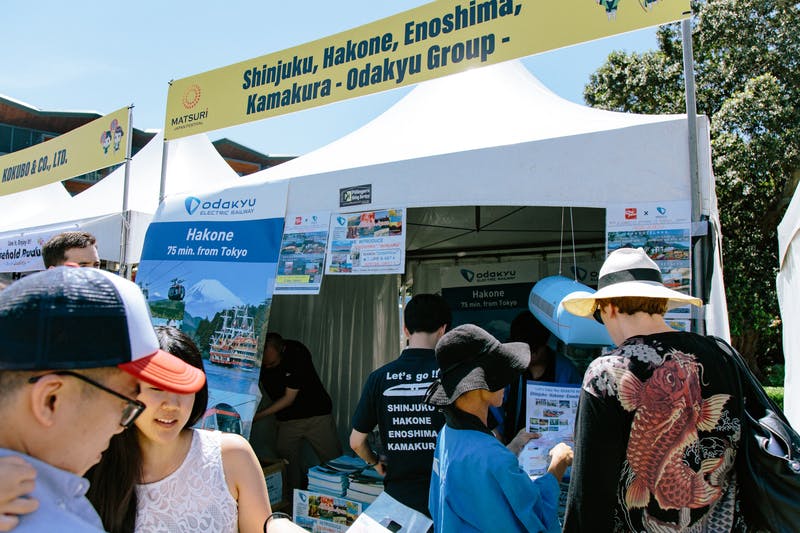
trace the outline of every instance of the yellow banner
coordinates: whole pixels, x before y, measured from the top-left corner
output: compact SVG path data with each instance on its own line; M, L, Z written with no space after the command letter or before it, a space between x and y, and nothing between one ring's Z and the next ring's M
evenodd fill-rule
M531 0L439 0L411 10L341 33L289 49L174 81L169 87L164 138L173 139L310 108L403 86L477 67L505 61L604 37L690 17L689 0Z
M129 108L125 107L50 140L0 157L0 169L2 176L0 183L0 196L34 188L82 175L86 173L123 162L126 158L127 143L125 138L128 134Z

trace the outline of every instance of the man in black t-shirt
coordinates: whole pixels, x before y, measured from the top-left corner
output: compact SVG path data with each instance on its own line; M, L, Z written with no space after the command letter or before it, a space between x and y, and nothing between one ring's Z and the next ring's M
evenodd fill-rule
M301 466L302 440L308 441L322 463L341 455L341 446L332 414L332 402L314 367L310 352L302 343L292 340L284 340L278 333L269 333L266 337L260 377L261 386L273 403L255 415L254 420L274 414L278 422L277 453L289 462L287 469L287 484L290 490L303 487L303 470Z
M666 310L690 304L700 306L702 300L664 287L658 265L641 249L622 248L610 254L600 270L597 293L575 292L561 300L567 312L586 317L597 316L605 325L617 348L592 362L584 375L576 422L575 453L563 531L742 531L734 467L742 426L741 400L736 376L715 340L692 333L672 330L663 318Z
M427 389L437 377L439 372L434 350L436 344L451 323L451 312L446 302L441 296L430 294L418 294L407 303L404 314L404 332L408 339L408 346L396 360L372 372L367 379L352 422L353 428L350 438L350 447L363 459L385 477L384 484L387 493L405 505L430 516L427 505L433 457L438 432L444 424L444 415L432 406L422 403ZM386 457L381 459L368 445L367 437L377 424Z

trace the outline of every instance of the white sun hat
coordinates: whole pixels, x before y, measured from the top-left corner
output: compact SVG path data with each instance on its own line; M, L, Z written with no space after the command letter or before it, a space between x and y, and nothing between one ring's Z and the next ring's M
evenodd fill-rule
M667 288L663 284L660 269L653 260L649 258L642 248L621 248L611 253L600 269L598 283L598 290L593 293L579 291L568 294L562 301L563 308L576 316L591 317L596 309L596 300L620 297L641 297L668 300L668 310L690 304L701 308L702 299Z

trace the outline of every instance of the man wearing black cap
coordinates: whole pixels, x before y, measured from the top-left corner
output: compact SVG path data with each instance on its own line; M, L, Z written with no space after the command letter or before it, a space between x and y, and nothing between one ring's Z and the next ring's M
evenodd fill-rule
M144 298L136 285L115 275L90 268L58 267L23 278L0 293L0 418L0 457L19 456L36 469L35 487L30 495L40 502L39 510L21 517L17 531L45 531L74 532L103 531L101 520L85 496L89 483L81 476L99 460L111 437L129 427L146 406L136 399L140 380L164 390L185 394L194 392L203 386L205 378L201 371L160 350Z
M618 348L592 362L584 376L576 423L575 453L565 519L564 531L745 531L739 521L734 465L742 424L742 415L735 372L714 339L691 333L672 330L663 318L667 309L703 303L698 298L664 287L658 265L641 249L624 248L612 252L600 268L597 293L577 292L567 295L561 303L568 312L585 317L599 316Z
M427 388L436 377L438 371L433 348L451 323L451 314L448 304L441 296L433 294L417 294L407 303L404 312L404 332L408 339L408 345L399 358L371 373L366 382L353 419L353 428L350 438L351 448L363 459L385 477L385 492L405 505L429 516L427 494L431 476L431 466L437 433L444 423L443 416L432 407L421 403ZM380 462L378 456L368 445L367 436L378 425L386 459Z
M478 326L468 324L457 327L443 336L436 346L436 357L440 370L439 379L431 385L425 400L430 405L442 407L447 421L438 436L429 495L429 504L436 532L477 531L498 531L561 532L557 514L560 481L572 460L572 450L561 442L551 450L551 461L547 474L532 481L519 465L517 455L527 441L539 435L522 432L506 449L493 435L487 425L489 407L501 405L505 387L519 376L529 365L530 350L527 344L518 342L502 344Z

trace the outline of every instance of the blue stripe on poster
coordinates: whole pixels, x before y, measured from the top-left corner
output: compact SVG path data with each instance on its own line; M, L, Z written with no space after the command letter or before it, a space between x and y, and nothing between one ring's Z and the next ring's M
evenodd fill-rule
M154 222L150 224L146 236L141 260L213 261L220 262L277 263L284 221L283 217L270 219L238 221Z

